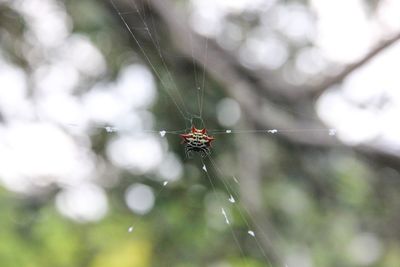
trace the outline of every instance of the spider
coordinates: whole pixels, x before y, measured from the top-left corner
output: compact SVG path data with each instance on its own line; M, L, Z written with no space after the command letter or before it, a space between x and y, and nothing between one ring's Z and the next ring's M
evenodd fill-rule
M184 134L180 134L180 135L183 139L181 144L185 144L185 153L188 158L191 158L193 150L195 152L199 152L201 153L201 157L205 157L211 153L210 149L211 145L211 142L216 139L215 138L207 134L207 130L205 128L201 129L196 129L193 125L189 133Z

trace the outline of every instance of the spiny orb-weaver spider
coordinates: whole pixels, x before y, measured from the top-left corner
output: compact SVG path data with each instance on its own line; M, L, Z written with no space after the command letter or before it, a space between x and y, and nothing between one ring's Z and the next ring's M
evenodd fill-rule
M182 143L186 144L185 145L185 154L190 158L191 158L193 150L195 152L200 152L202 157L206 156L210 154L210 152L211 142L216 139L215 138L207 134L207 130L205 128L201 129L196 129L193 125L189 133L184 134L180 134L180 135L183 139Z

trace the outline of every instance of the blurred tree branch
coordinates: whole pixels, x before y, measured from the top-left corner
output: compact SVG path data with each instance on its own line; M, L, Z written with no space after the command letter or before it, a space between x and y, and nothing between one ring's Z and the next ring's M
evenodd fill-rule
M253 76L261 86L262 90L269 94L275 94L284 97L292 103L298 101L300 97L301 99L310 98L315 99L322 95L329 88L334 85L342 82L355 71L363 66L377 56L383 51L400 40L400 31L389 38L378 42L372 49L357 61L347 65L341 66L342 70L335 75L326 77L320 82L314 84L298 86L294 86L282 80L277 80L274 75L265 70L249 70L243 67L242 68L244 72L252 72L247 75ZM239 61L237 65L241 65Z
M310 92L313 97L318 97L331 86L339 83L343 82L345 78L346 78L356 70L363 66L374 58L387 48L395 43L400 40L400 32L395 34L390 38L386 40L381 41L369 52L363 57L357 61L353 63L343 67L342 71L336 75L332 77L327 78L316 86L310 88Z

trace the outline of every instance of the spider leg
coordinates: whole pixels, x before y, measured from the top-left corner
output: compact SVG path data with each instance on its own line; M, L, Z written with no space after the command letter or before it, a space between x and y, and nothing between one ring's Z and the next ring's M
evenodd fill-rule
M203 158L209 155L210 153L210 149L208 147L204 147L203 149L202 147L201 154L202 159Z
M185 145L184 150L186 158L188 158L188 147L186 146Z
M191 147L188 145L186 145L185 148L185 154L187 158L192 159L192 147Z

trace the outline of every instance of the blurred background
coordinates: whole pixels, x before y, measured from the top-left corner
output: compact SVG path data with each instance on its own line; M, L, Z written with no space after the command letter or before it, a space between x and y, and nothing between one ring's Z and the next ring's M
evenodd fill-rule
M326 267L366 266L400 267L400 89L400 15L400 1L392 0L116 0L112 1L78 0L0 0L0 265L6 267L86 266L97 267L192 266L232 267L249 266ZM204 158L207 174L199 157L186 158L179 136L169 131L185 131L193 124L200 128L203 120L208 130L219 129L212 151L212 161ZM215 186L214 191L206 174L210 176Z

